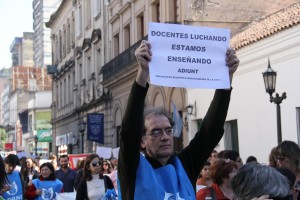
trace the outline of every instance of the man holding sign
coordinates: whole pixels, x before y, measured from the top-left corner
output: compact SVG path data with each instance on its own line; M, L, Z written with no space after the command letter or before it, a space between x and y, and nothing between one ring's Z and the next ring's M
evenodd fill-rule
M195 185L197 177L202 166L222 137L224 132L223 127L226 117L230 99L231 90L216 90L215 94L209 109L202 123L201 129L197 133L188 146L183 149L179 154L174 154L173 149L173 128L172 123L167 114L156 108L148 109L144 109L145 99L149 85L147 82L149 77L149 67L148 62L152 60L151 44L146 41L142 41L140 47L136 50L135 54L139 66L136 79L132 86L128 101L127 108L122 122L121 137L121 142L119 154L118 176L119 180L119 199L125 200L140 199L146 200L161 199L196 199L195 194ZM230 83L234 72L238 68L239 61L233 49L228 49L226 53L226 61L229 71L229 77ZM140 147L144 150L144 154L140 154Z

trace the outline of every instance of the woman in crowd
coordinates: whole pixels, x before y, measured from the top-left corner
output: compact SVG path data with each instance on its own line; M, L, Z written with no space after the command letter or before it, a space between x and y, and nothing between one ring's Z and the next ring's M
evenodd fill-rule
M86 157L85 162L83 175L83 179L80 183L77 189L76 200L101 200L105 194L107 189L113 189L114 187L112 183L112 182L108 176L102 174L101 168L102 164L100 158L97 154L90 154L90 155Z
M8 187L9 182L6 174L5 168L5 164L0 154L0 199L2 194L3 193L8 190L9 186Z
M294 194L294 198L300 199L299 191L300 189L299 187L300 183L300 148L295 142L291 141L284 141L281 143L276 147L275 156L277 164L276 163L277 167L284 167L288 169L293 172L296 177L296 182Z
M112 171L113 169L111 164L109 160L104 159L102 163L102 173L104 174L108 174L109 175Z
M204 165L200 173L200 178L197 180L196 185L196 189L197 193L200 189L202 189L206 187L210 187L212 185L213 181L213 179L211 177L210 169L211 163L207 161L204 164Z
M40 166L40 174L39 178L30 181L27 189L25 193L25 197L29 199L41 200L48 199L55 199L56 197L56 193L64 192L63 191L63 183L58 179L56 177L54 168L52 164L48 162L44 163Z
M197 200L205 200L207 196L212 198L210 199L221 200L229 200L233 199L233 191L231 185L231 181L232 179L235 175L237 171L237 164L229 159L217 159L216 161L211 164L210 173L211 171L211 176L214 181L214 183L209 187L199 190L196 195Z
M285 199L289 194L289 184L286 177L279 172L279 171L274 168L268 166L262 165L255 163L250 163L245 165L244 165L238 170L237 174L233 177L232 182L232 186L235 196L235 200L242 200L265 199Z
M22 177L23 183L23 185L26 191L29 182L34 179L38 178L39 174L38 175L38 171L35 170L33 164L33 160L30 158L26 158L26 159L25 163L22 163L21 170Z

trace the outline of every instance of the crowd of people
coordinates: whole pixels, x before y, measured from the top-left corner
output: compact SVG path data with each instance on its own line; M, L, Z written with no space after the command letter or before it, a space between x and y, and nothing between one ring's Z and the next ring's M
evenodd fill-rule
M202 122L201 127L189 144L178 153L174 153L173 122L169 114L162 108L144 107L149 85L149 63L152 59L151 44L147 41L143 40L135 52L138 65L137 75L130 92L120 134L120 147L118 159L105 160L96 154L90 154L83 160L77 163L76 171L70 169L68 155L59 156L58 163L55 155L50 158L51 162L47 162L40 165L32 159L28 158L21 159L21 165L17 155L8 155L4 160L0 159L0 195L5 199L54 199L57 193L76 192L76 200L101 200L105 199L134 200L172 199L201 200L262 200L266 199L281 200L299 200L300 178L300 147L293 141L284 141L270 151L269 165L260 165L254 156L249 156L245 165L238 152L233 150L226 150L218 152L214 149L224 135L224 125L229 105L232 88L216 90L210 106ZM230 48L226 52L225 59L231 84L234 72L238 69L239 62L234 49Z
M49 158L49 162L46 162L39 164L39 159L33 159L29 157L23 157L20 159L15 154L10 154L4 158L4 161L0 155L0 199L15 200L23 199L28 200L49 200L56 199L56 195L60 193L72 193L72 197L77 200L100 200L105 199L106 195L114 198L106 198L109 199L117 199L117 188L116 177L115 173L111 178L110 174L117 171L117 159L113 158L111 159L112 161L101 158L96 154L90 154L84 159L79 161L75 169L71 169L68 155L61 155L58 160L56 156L54 155Z
M243 163L237 151L229 150L225 150L218 153L214 150L215 159L207 161L200 172L199 177L196 183L196 199L199 200L211 199L220 200L259 200L264 199L287 200L293 200L300 199L298 185L300 181L297 170L300 156L300 149L298 145L291 141L285 141L270 151L269 164L260 164L257 160L255 156L249 156L246 160L246 164ZM289 154L292 150L294 154Z

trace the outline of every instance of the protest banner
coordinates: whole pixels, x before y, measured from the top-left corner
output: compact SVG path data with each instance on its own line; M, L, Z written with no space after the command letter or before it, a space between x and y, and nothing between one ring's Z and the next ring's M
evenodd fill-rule
M96 152L99 156L100 157L104 158L105 159L110 159L112 155L112 148L106 147L101 147L97 146L96 151Z
M70 168L74 170L76 168L78 160L86 158L89 154L69 154L68 156L69 158Z
M228 70L225 59L226 57L226 52L229 46L230 36L230 29L213 28L185 25L167 24L150 22L149 25L148 39L152 46L152 59L149 64L150 70L150 84L173 87L196 88L210 88L215 89L230 88L230 83Z

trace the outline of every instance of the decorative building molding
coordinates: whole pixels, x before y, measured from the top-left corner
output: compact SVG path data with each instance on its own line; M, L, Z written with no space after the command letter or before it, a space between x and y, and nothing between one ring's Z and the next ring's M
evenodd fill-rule
M77 57L77 59L81 57L82 55L82 48L79 46L75 48L74 55L76 59Z
M85 51L89 50L91 47L91 38L85 38L83 41L82 46L82 50Z
M101 41L101 30L99 29L94 29L92 33L91 39L93 44L94 43L95 43L99 41L100 39Z

